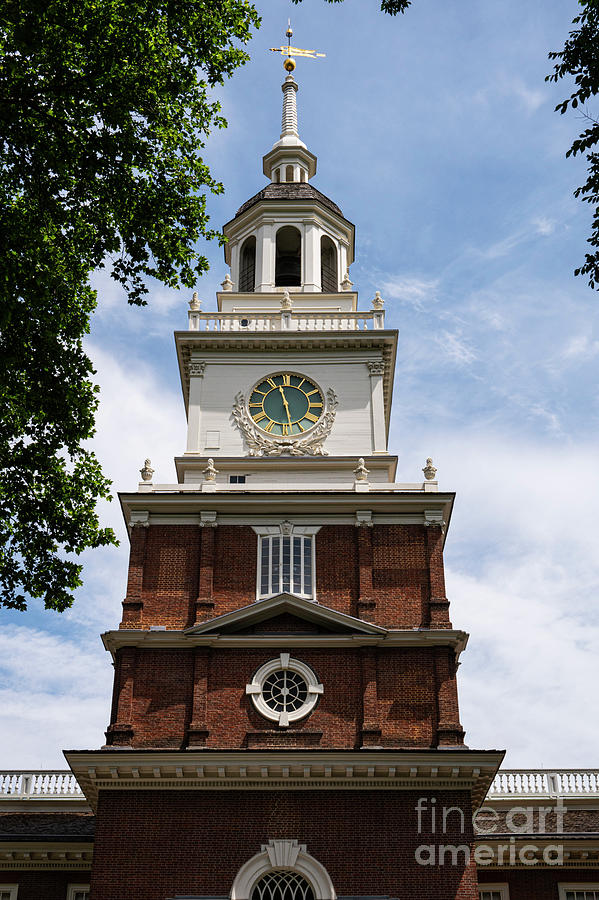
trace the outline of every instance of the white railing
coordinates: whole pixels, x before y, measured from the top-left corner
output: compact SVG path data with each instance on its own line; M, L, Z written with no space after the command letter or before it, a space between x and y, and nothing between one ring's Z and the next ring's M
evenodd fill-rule
M384 310L373 310L362 312L330 312L284 311L258 313L222 312L205 313L193 310L188 312L189 322L189 330L202 331L236 332L311 331L354 331L384 328Z
M193 493L201 491L236 493L262 493L281 490L303 492L329 492L354 491L356 482L329 483L325 482L304 482L298 481L293 483L282 480L278 482L234 484L223 482L207 482L168 484L154 484L150 482L141 483L138 488L142 492L167 493ZM363 490L374 492L380 491L391 492L438 492L438 482L399 483L373 482L361 483L367 486Z
M599 796L599 769L560 770L501 770L496 776L488 792L488 798L540 796L573 796L586 797L594 794Z
M48 770L44 771L0 771L0 799L57 798L82 797L83 793L71 771L65 770Z

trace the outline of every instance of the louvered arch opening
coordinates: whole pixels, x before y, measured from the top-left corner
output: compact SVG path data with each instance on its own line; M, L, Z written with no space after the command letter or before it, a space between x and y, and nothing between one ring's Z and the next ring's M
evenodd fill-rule
M338 291L337 268L337 253L336 248L332 240L327 236L321 237L321 290L325 293L335 293Z
M255 271L256 249L256 241L255 236L249 236L243 244L241 249L240 260L239 292L253 292L255 288Z

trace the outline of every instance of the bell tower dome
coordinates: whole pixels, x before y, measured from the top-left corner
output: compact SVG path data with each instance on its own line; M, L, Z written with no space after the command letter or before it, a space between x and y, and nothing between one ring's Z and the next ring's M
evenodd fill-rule
M317 158L300 139L298 130L297 97L298 86L292 74L288 73L282 86L283 96L282 127L280 138L263 158L263 172L271 180L269 184L240 207L234 219L227 223L223 230L228 240L225 246L225 260L231 268L231 287L237 293L301 292L306 293L335 294L351 290L348 269L354 258L354 225L345 219L338 205L308 183L316 172ZM324 300L324 307L329 308L329 302Z

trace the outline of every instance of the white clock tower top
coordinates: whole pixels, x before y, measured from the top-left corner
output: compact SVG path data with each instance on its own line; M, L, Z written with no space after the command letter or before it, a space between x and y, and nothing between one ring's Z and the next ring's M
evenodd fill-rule
M388 453L387 442L398 332L384 329L384 301L377 292L368 309L360 312L348 271L354 257L354 228L337 205L308 182L316 172L316 158L299 138L296 101L298 86L292 75L293 59L284 61L288 73L283 84L282 135L262 161L269 183L240 207L234 218L222 227L226 236L225 259L230 268L217 295L217 311L205 312L196 293L190 303L189 330L175 334L188 420L187 452L176 460L179 483L204 491L237 490L333 490L368 491L370 484L393 489L397 459Z

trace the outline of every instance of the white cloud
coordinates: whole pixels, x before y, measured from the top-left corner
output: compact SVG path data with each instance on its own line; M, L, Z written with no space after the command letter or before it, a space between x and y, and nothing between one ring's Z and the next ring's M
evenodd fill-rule
M415 277L397 277L391 276L382 283L381 292L384 298L394 299L420 310L427 308L435 302L439 284L437 279L426 280Z
M593 447L522 441L504 434L480 436L473 432L461 435L428 432L408 462L404 477L415 471L426 451L433 454L441 489L457 490L456 506L446 541L446 581L454 627L464 628L472 635L458 674L462 720L470 747L508 749L506 765L516 767L570 767L595 765L599 733L599 721L588 713L596 708L596 687L599 671L596 649L599 642L599 565L596 552L595 498L599 493L599 473L587 470Z
M50 634L39 629L7 625L0 634L0 669L3 686L0 692L0 731L3 735L2 766L8 768L66 768L61 749L74 748L97 748L104 743L103 730L108 723L112 676L110 660L97 637L92 641L82 640L79 631L68 639Z
M533 219L533 224L536 228L537 233L543 236L550 236L555 230L555 221L545 217L540 217Z
M445 331L440 335L434 338L436 343L446 357L453 363L459 366L464 366L468 365L476 360L477 356L468 339L463 337L461 331L458 330L453 332Z
M599 355L599 340L593 339L587 334L582 334L570 338L567 342L561 354L564 359L576 361L587 361L592 359Z

